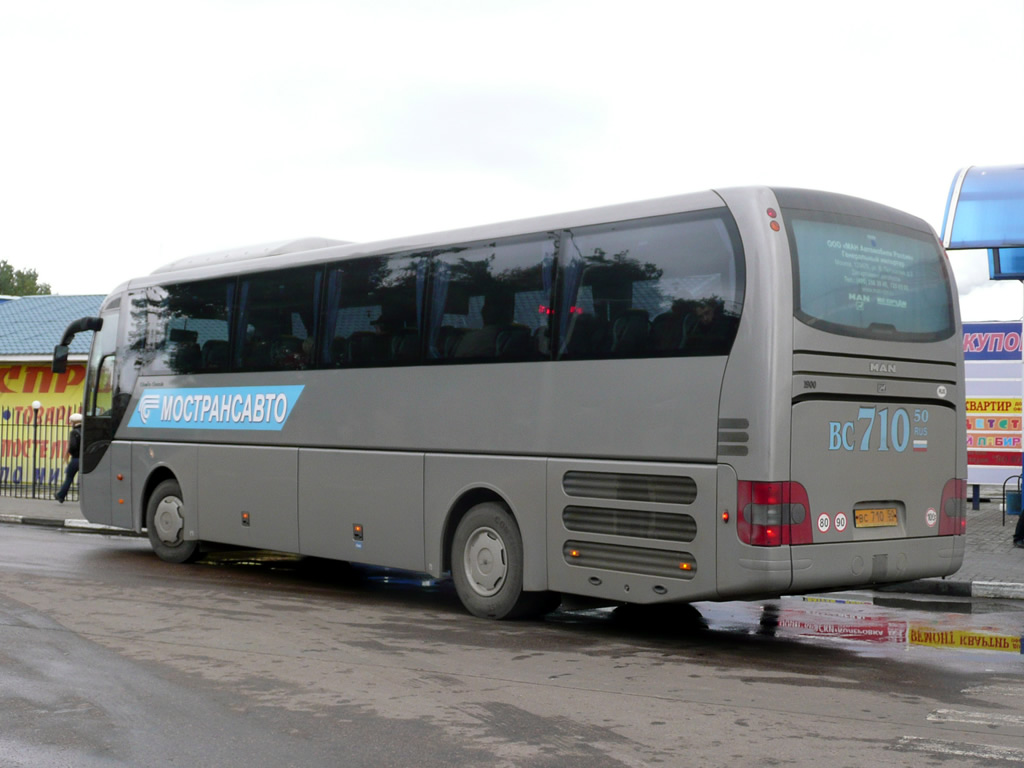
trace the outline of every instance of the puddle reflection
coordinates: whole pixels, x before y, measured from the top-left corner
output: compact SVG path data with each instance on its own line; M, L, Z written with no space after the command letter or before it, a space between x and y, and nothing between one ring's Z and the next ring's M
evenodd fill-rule
M571 597L546 620L556 624L582 624L607 621L638 630L656 630L678 636L721 632L774 638L849 643L855 646L895 649L920 647L947 650L1022 654L1022 631L1013 625L1013 619L1003 620L1011 626L995 626L999 613L988 618L971 615L971 601L960 604L914 602L888 596L849 596L840 594L794 597L764 602L700 603L689 605L595 607L573 606ZM207 565L286 572L304 580L348 584L414 594L451 593L450 579L435 579L426 574L289 555L275 552L246 550L223 550L207 553L202 560ZM928 607L941 613L932 618L925 613Z
M1006 629L995 626L976 626L977 619L961 613L947 614L932 620L891 615L870 601L813 597L794 597L753 607L759 611L756 634L777 637L803 637L911 647L918 646L944 649L1022 653L1022 638L1019 632L1008 633ZM716 628L714 620L709 625Z

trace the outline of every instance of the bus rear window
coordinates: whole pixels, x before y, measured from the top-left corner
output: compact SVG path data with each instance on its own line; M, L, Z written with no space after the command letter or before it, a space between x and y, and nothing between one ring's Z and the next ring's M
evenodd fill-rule
M934 235L918 229L870 219L804 210L783 211L794 259L794 306L796 317L804 323L824 331L859 337L906 341L935 341L950 337L954 332L953 293L945 258Z

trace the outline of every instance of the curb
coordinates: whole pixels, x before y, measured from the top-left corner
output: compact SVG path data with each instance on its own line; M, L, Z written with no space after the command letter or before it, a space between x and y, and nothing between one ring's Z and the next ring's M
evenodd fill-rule
M968 597L999 599L1024 599L1024 584L1004 582L976 581L940 579L920 579L920 580L875 586L875 592L897 592L915 594L937 595L951 597Z
M1024 599L1024 584L999 582L988 582L976 581L972 583L972 596L977 597L981 597L1007 599Z
M45 527L69 529L78 532L99 533L109 535L116 535L138 537L143 535L132 530L109 526L94 524L82 519L57 519L5 514L0 514L0 523L32 525Z

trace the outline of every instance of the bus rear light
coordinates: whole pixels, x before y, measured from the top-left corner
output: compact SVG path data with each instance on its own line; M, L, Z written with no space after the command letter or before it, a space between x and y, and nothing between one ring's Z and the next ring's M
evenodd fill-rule
M939 522L939 535L964 535L966 531L966 507L967 485L966 479L953 478L948 480L943 489L940 507Z
M812 543L813 537L808 497L806 490L801 484L794 482L768 482L740 481L738 485L737 534L742 542L756 546L775 546Z

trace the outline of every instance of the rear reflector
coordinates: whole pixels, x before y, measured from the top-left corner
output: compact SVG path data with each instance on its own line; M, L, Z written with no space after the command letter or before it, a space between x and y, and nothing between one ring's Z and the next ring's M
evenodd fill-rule
M966 506L967 480L954 478L947 481L943 489L940 508L941 512L939 518L939 535L964 535L966 530Z
M742 542L756 546L777 546L795 544L810 544L813 540L810 510L806 489L798 482L772 482L738 481L738 499L737 534Z

